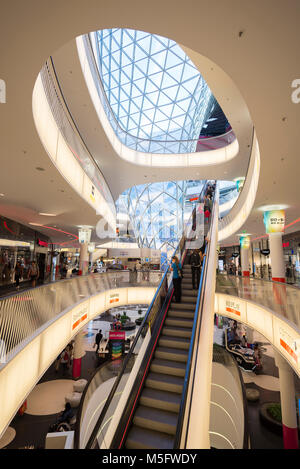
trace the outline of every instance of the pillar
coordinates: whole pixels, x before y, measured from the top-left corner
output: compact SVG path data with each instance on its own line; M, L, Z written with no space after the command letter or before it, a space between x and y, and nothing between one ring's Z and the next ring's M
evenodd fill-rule
M243 277L248 277L250 276L249 263L249 256L250 240L249 236L241 236L240 239L240 246L241 266L241 272Z
M284 210L278 209L274 210L271 210L264 212L264 221L266 232L269 236L269 242L270 254L272 277L272 281L275 281L285 283L285 270L283 249L282 242L282 234L284 230L285 222L285 214Z
M79 379L81 375L81 366L82 358L85 354L84 346L83 341L84 337L83 334L83 330L76 335L75 340L73 354L73 362L72 375L74 379Z
M89 258L88 247L88 243L82 243L81 245L80 243L80 248L79 267L79 275L86 275L88 272Z
M88 248L91 237L91 228L87 226L81 226L78 232L79 236L80 249L79 268L79 275L84 275L88 273L89 257L89 255Z
M271 262L272 281L275 281L285 283L285 269L284 256L282 242L282 232L276 233L270 233L269 236L270 258Z
M275 359L275 363L279 371L280 389L280 393L282 417L283 440L285 449L298 449L298 431L297 424L296 403L295 392L294 377L292 369L284 358L274 348Z

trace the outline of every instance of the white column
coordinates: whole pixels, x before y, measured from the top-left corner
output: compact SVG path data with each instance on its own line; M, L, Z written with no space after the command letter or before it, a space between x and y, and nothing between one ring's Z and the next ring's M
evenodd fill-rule
M271 262L272 278L273 281L277 281L285 283L285 269L284 256L282 242L282 233L270 233L269 236L270 258Z
M80 245L80 250L79 269L79 275L83 275L87 274L88 270L89 258L88 247L88 243L83 243L81 244Z
M81 362L82 358L85 354L84 345L84 339L83 330L82 330L80 331L79 331L75 338L73 354L73 367L72 374L75 379L79 378L81 374Z
M280 355L278 351L274 349L275 361L279 371L280 387L281 410L282 414L282 422L284 446L285 449L298 449L298 437L297 418L296 409L295 390L294 377L292 369L284 358Z
M240 239L240 246L241 266L241 270L242 276L248 277L250 276L249 265L249 258L250 238L247 236L241 236Z

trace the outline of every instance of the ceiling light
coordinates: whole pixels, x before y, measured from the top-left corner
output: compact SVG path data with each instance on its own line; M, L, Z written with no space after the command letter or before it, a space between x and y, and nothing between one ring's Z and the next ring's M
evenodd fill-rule
M2 193L0 193L0 196L3 197L4 197L4 194Z
M258 210L263 211L263 212L266 211L279 210L283 210L289 208L289 205L283 204L276 204L272 205L264 205L258 208Z
M29 222L30 225L35 226L44 226L42 224L31 222Z
M49 213L39 212L39 215L46 216L56 216L56 214Z

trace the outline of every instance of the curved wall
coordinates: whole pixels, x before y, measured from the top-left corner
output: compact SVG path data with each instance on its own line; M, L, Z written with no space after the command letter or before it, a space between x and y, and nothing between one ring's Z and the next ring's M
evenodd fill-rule
M300 378L300 331L295 324L267 308L248 300L225 294L215 293L215 313L228 317L243 323L262 334L278 351L285 359Z
M0 366L0 382L2 409L0 415L0 438L17 411L33 388L58 355L86 323L111 307L111 298L118 296L118 306L123 306L129 304L150 304L156 291L157 287L126 287L108 290L92 296L86 300L78 303L68 309L39 329L29 343L6 364Z

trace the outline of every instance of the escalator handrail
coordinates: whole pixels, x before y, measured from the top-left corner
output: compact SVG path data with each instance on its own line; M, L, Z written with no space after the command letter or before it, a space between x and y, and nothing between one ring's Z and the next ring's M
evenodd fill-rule
M127 354L125 358L121 369L116 379L99 416L96 424L92 432L85 449L90 449L95 439L103 421L107 411L112 401L116 391L123 376L130 358L132 357L135 347L146 324L152 308L154 303L166 277L169 272L170 268L169 266L162 278L160 283L156 291L151 303L135 337L131 347ZM175 252L178 250L176 248Z
M181 400L174 443L173 449L179 449L182 436L183 423L187 404L187 400L188 386L190 381L192 358L194 354L195 344L196 346L195 339L197 328L201 328L201 322L203 306L207 272L208 258L210 254L210 241L206 245L204 254L205 254L202 267L195 313L191 338L188 357L185 375ZM217 188L216 188L214 196L214 203L212 213L210 219L210 226L208 232L209 233L211 229L215 211L217 198L216 196Z
M101 426L107 411L111 403L120 382L125 372L128 362L132 355L135 348L137 342L146 324L150 314L152 308L160 290L167 276L170 271L170 264L163 276L145 316L141 325L137 333L130 349L126 356L121 369L114 383L112 388L99 416L96 424L93 430L86 446L86 450L87 449L91 448L94 441ZM207 186L207 180L203 186L198 199L202 200ZM174 252L173 256L175 256L180 246L182 238ZM190 217L192 217L192 213Z

